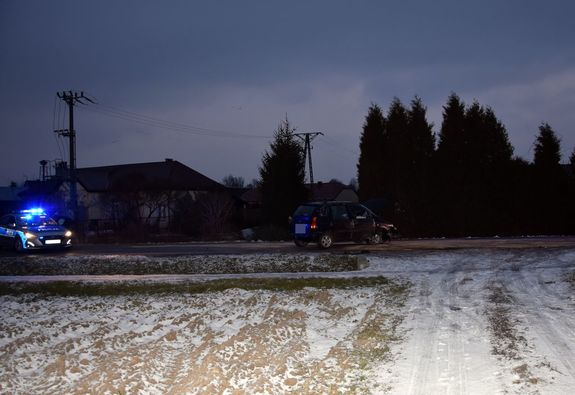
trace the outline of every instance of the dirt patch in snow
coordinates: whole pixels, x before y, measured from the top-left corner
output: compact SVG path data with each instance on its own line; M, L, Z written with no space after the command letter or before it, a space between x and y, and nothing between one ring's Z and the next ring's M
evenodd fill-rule
M518 321L511 314L514 304L512 299L508 292L504 290L503 285L493 283L488 286L489 293L488 298L489 304L486 312L489 326L492 337L493 350L493 354L501 356L510 359L518 359L523 350L527 347L527 341L517 328Z

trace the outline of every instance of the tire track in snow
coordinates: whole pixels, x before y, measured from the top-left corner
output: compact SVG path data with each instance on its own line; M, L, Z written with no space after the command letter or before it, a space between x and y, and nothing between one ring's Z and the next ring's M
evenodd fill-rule
M555 365L563 378L568 378L572 389L575 385L575 309L566 302L565 294L570 292L569 288L561 283L565 271L554 271L555 278L551 279L548 272L547 277L543 278L541 272L538 277L527 275L520 270L509 285L517 301L523 318L528 325L529 335L537 341L536 350L538 355L551 363L551 368Z
M461 253L440 255L444 259L439 265L433 255L428 262L419 263L415 274L410 270L403 272L414 285L409 304L410 310L406 319L408 334L408 339L402 350L403 358L396 364L397 378L391 392L399 394L421 394L438 393L455 394L478 393L494 393L502 386L497 381L498 368L490 353L491 349L489 338L485 336L486 326L484 311L485 298L484 285L493 270L485 268L482 262L477 260L475 255L467 256ZM426 263L431 267L426 269Z

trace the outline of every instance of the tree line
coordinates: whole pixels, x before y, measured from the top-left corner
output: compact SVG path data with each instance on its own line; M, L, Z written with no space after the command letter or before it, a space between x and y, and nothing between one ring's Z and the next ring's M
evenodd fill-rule
M505 127L491 108L483 106L477 102L467 105L455 94L451 94L443 108L443 120L437 137L426 117L426 108L419 97L415 97L407 108L397 99L393 100L386 114L377 104L372 104L365 119L360 141L360 155L357 167L360 200L367 201L381 199L385 202L381 214L398 225L403 234L413 236L474 236L572 233L575 229L574 190L575 149L570 159L570 167L562 165L560 140L553 129L546 123L540 125L534 144L534 157L532 163L515 156Z
M438 135L433 132L433 126L427 119L427 109L420 98L416 96L407 107L397 98L392 101L386 113L375 103L369 107L360 137L360 154L357 165L358 193L361 201L375 208L382 217L395 223L404 236L470 236L564 234L575 232L575 151L570 155L570 165L561 165L561 141L548 123L540 124L534 143L532 160L528 161L515 155L504 124L498 119L493 109L482 105L476 101L467 106L454 92L443 107L443 118ZM286 219L306 198L303 148L293 136L295 130L287 119L278 126L268 152L264 154L260 171L259 188L262 194L264 215L268 222L286 227Z

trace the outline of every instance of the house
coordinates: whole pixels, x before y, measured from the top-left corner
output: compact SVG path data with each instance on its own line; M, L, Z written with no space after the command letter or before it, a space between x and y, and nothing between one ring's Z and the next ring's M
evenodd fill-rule
M212 192L224 192L225 188L217 182L173 159L167 159L162 162L154 162L83 168L76 169L79 219L87 224L88 230L97 231L122 227L129 223L150 226L160 229L166 229L173 218L176 205L183 199L194 203L202 195ZM69 200L69 186L67 182L60 181L59 193L64 196L64 200Z

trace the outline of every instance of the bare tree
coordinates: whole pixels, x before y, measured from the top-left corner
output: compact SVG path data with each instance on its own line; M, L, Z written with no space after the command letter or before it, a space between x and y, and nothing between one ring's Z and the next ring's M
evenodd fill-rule
M233 209L233 201L227 194L219 193L211 193L203 196L200 200L200 210L205 234L212 237L223 234L229 218Z
M232 188L243 188L245 184L244 178L240 176L234 176L230 174L231 175L228 175L222 179L222 184L227 187Z

